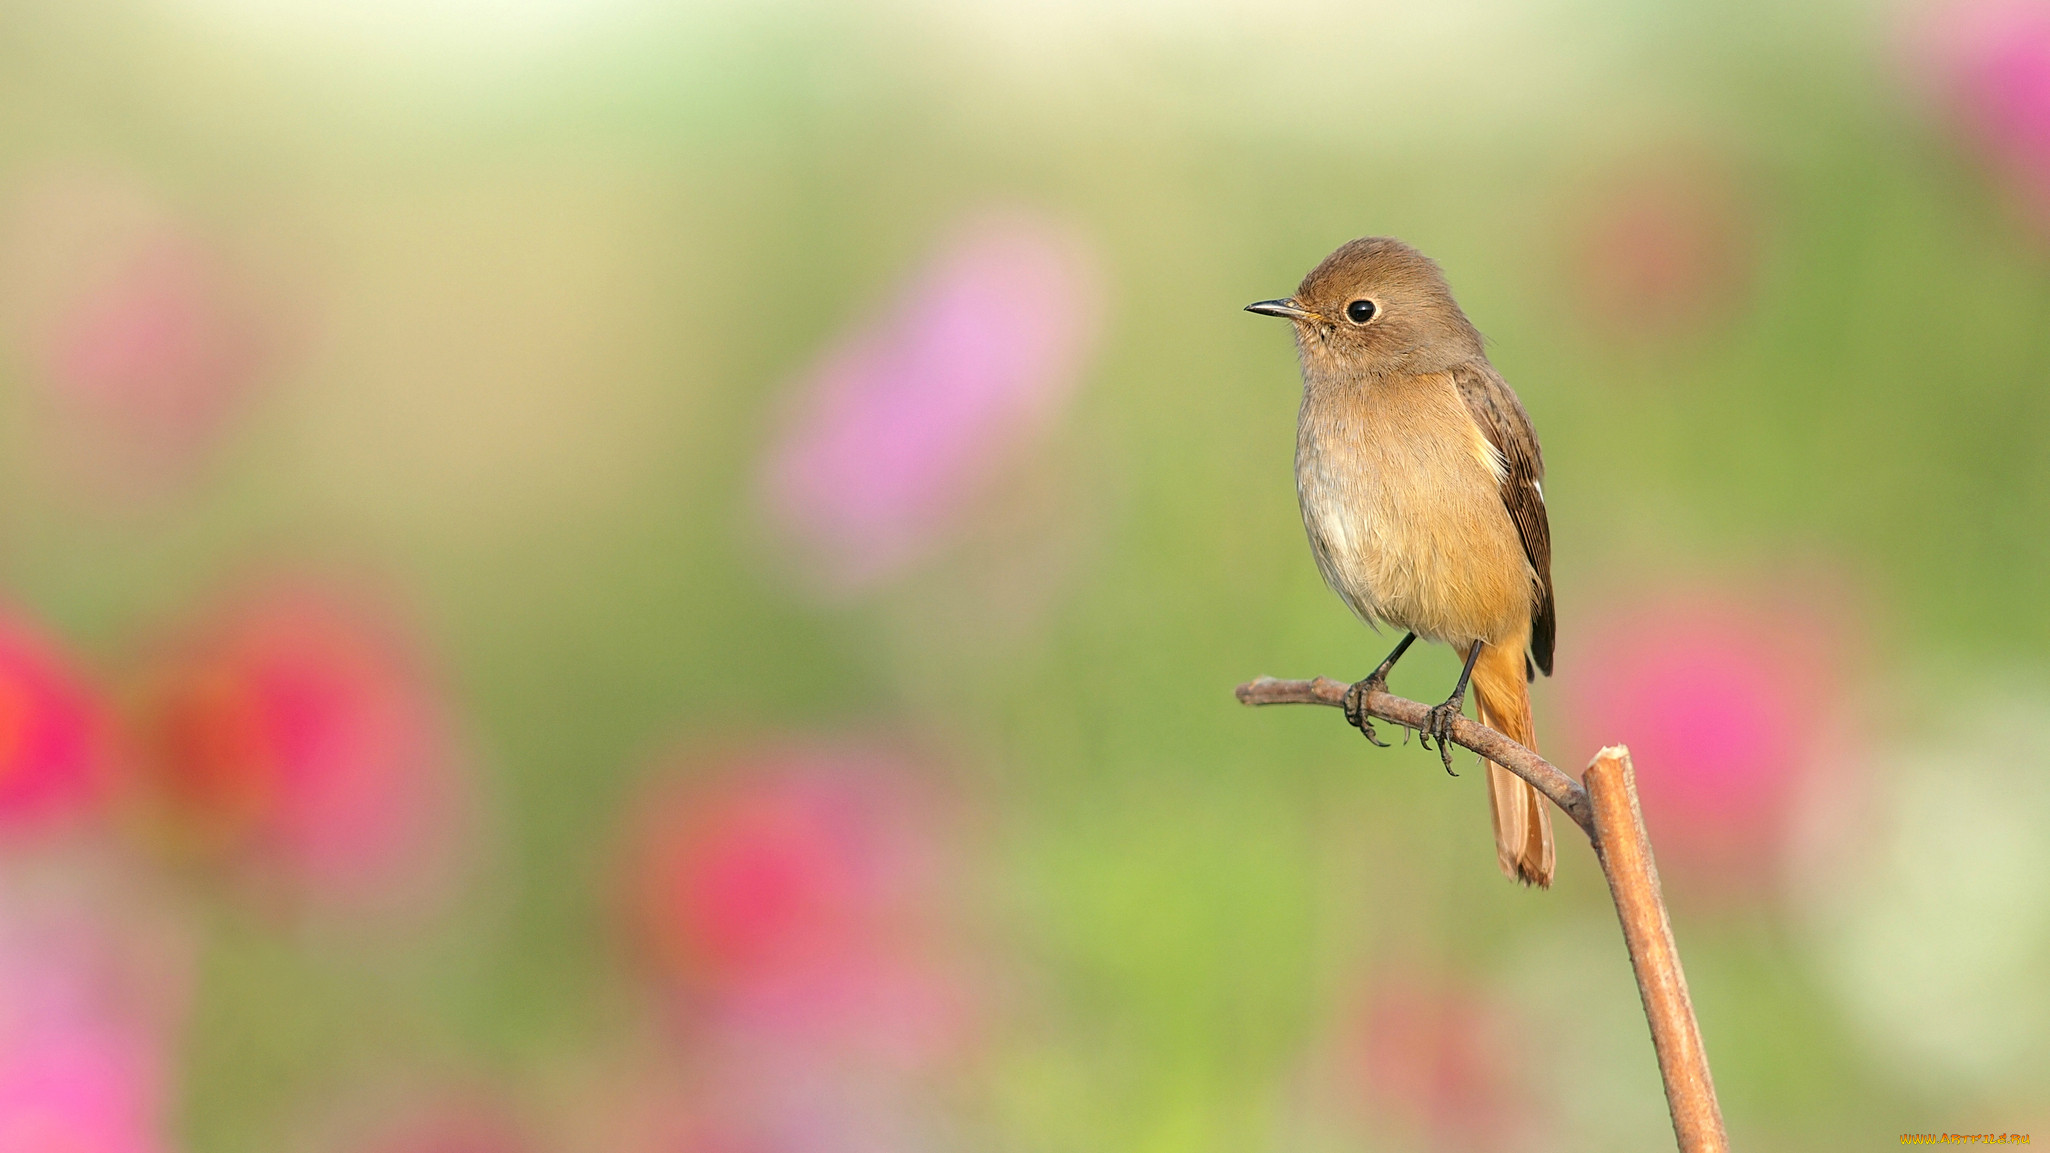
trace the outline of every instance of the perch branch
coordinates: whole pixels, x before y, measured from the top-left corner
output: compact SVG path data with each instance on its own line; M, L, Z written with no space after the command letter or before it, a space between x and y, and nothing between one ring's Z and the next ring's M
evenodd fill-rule
M1591 839L1596 836L1594 816L1585 788L1531 750L1496 731L1462 716L1455 719L1449 733L1454 743L1475 752L1516 774L1561 808ZM1323 677L1307 680L1282 680L1266 677L1238 686L1236 694L1241 703L1252 706L1280 704L1317 704L1342 707L1350 685ZM1376 718L1420 730L1427 720L1428 705L1378 691L1365 694L1364 711Z
M1727 1153L1728 1145L1710 1072L1663 899L1651 847L1643 825L1628 750L1618 747L1603 748L1584 774L1585 787L1528 748L1490 728L1460 716L1450 728L1451 740L1518 775L1559 807L1586 833L1610 888L1652 1035L1680 1153ZM1236 696L1244 705L1313 704L1342 707L1349 685L1322 677L1307 681L1261 678L1237 687ZM1373 717L1420 730L1430 709L1421 703L1378 691L1366 694L1362 709Z

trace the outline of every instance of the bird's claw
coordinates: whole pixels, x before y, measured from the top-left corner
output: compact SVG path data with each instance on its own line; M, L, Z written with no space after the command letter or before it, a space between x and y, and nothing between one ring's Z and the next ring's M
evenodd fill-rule
M1425 726L1419 730L1420 743L1428 749L1434 738L1447 774L1453 776L1458 776L1453 766L1449 734L1455 722L1461 717L1463 701L1456 698L1428 709Z
M1385 691L1385 681L1374 676L1350 685L1342 703L1347 722L1360 729L1364 737L1377 747L1388 748L1388 744L1379 738L1373 726L1371 716L1365 708L1365 699L1368 692Z

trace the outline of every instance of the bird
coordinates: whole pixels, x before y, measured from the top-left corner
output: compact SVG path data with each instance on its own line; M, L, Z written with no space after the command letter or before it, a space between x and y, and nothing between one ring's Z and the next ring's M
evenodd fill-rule
M1295 458L1298 498L1313 557L1326 584L1368 625L1388 624L1407 634L1383 662L1345 694L1346 718L1379 745L1363 704L1417 639L1448 644L1464 663L1452 696L1432 709L1420 733L1426 748L1434 738L1448 773L1453 767L1446 736L1472 683L1481 722L1534 750L1536 743L1528 686L1538 672L1551 675L1556 627L1543 461L1537 436L1520 399L1488 360L1481 335L1460 308L1439 265L1397 238L1365 236L1340 246L1305 276L1293 296L1250 303L1245 310L1292 321L1303 383ZM1555 873L1555 846L1546 801L1532 786L1496 763L1486 763L1487 788L1500 868L1511 879L1548 889Z

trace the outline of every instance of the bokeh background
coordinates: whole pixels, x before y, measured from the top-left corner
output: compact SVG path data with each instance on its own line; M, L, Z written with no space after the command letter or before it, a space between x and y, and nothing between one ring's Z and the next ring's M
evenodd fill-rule
M1416 745L1374 750L1322 709L1241 710L1229 690L1255 674L1361 676L1387 649L1320 586L1301 536L1289 469L1298 380L1284 327L1244 313L1354 235L1397 234L1438 258L1545 437L1560 607L1558 677L1536 688L1543 748L1575 769L1602 743L1629 743L1733 1139L1745 1150L1876 1148L1907 1132L2050 1132L2050 4L1985 0L1943 4L1322 3L742 4L591 0L13 0L0 9L0 1149L10 1153L943 1153L960 1150L1644 1150L1671 1141L1646 1031L1599 871L1564 825L1556 890L1523 892L1496 875L1478 772L1448 778ZM1437 700L1456 670L1438 651L1410 657L1395 689Z

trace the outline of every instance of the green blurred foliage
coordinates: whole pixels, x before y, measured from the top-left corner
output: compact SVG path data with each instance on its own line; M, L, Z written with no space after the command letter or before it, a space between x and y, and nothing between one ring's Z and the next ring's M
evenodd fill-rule
M1256 673L1358 675L1391 644L1348 619L1309 565L1289 484L1296 378L1285 336L1238 307L1285 291L1332 246L1359 233L1399 234L1439 258L1545 438L1564 634L1621 590L1678 576L1825 569L1864 599L1875 685L1965 695L1982 660L2033 667L2050 630L2040 593L2050 551L2050 260L1895 84L1880 14L1846 7L1683 14L1620 6L1474 7L1444 32L1368 10L1311 9L1292 32L1226 9L1120 17L1064 8L1034 40L1002 20L909 7L634 10L503 61L451 44L390 57L244 32L204 4L16 3L0 21L0 170L81 164L150 186L284 286L291 352L203 477L140 512L90 508L26 463L7 469L0 507L0 572L8 592L105 662L250 560L306 556L387 570L411 591L495 791L495 839L475 900L398 942L291 933L231 907L214 908L181 1089L180 1129L194 1151L271 1149L332 1086L397 1070L456 1070L543 1084L639 1015L609 902L622 804L663 752L757 731L908 730L948 750L992 824L983 895L996 949L1020 973L1021 1020L990 1059L978 1124L1015 1149L1229 1150L1298 1147L1295 1084L1382 958L1410 957L1511 988L1558 1044L1543 1081L1579 1084L1547 1148L1644 1148L1664 1140L1646 1041L1593 861L1562 829L1560 885L1550 896L1519 891L1494 876L1476 772L1450 780L1416 747L1374 751L1327 716L1238 710L1228 689ZM1103 252L1109 311L1085 389L1045 454L1077 541L1044 609L976 611L973 549L1006 563L1005 541L970 544L899 588L847 605L808 602L760 544L751 485L780 401L826 341L894 289L946 220L987 201L1026 203L1077 221ZM1859 1145L1926 1128L2026 1127L1971 1090L1927 1089L1873 1052L1777 903L1681 914L1679 934L1737 1144L1759 1150ZM1710 156L1734 177L1752 250L1728 308L1690 332L1639 339L1590 321L1577 303L1573 245L1602 180L1669 153ZM1434 697L1456 670L1438 651L1410 658L1396 688ZM9 390L9 456L33 458L34 403ZM1396 1148L1341 1124L1332 1147Z

